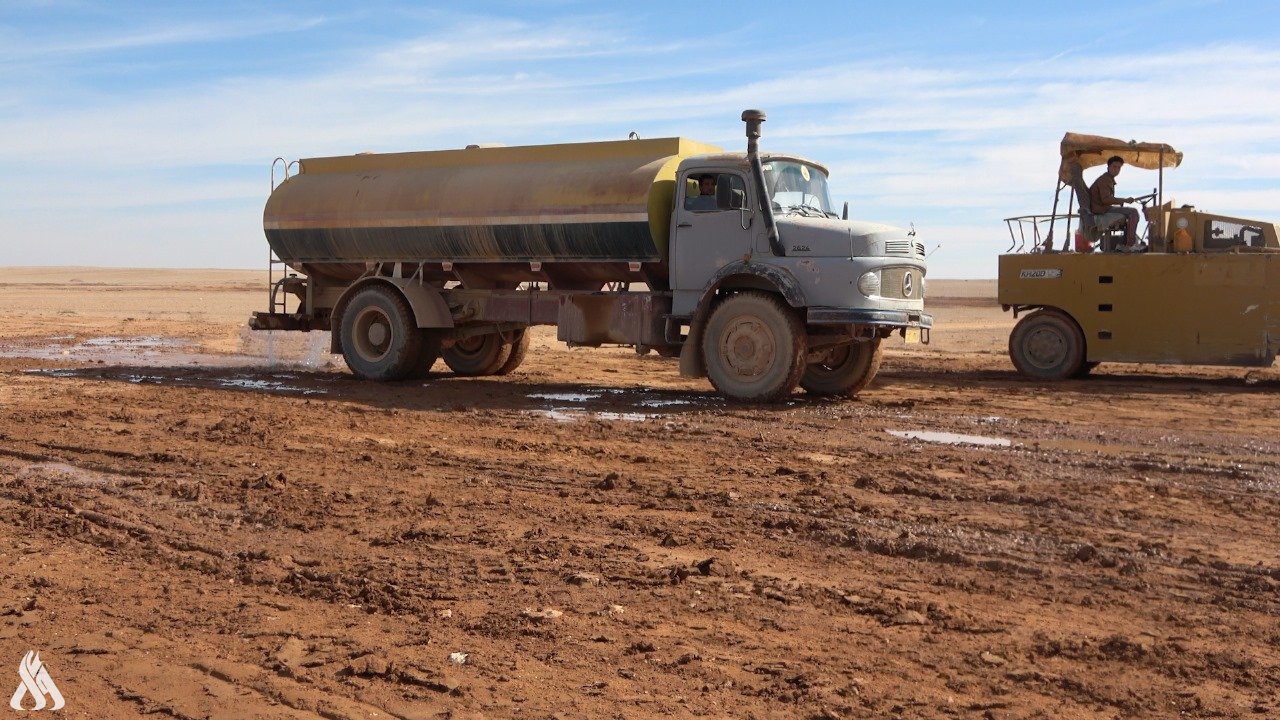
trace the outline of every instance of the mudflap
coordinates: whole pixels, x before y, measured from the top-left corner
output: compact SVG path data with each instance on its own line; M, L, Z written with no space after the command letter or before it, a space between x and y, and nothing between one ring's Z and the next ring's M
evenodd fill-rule
M315 329L328 329L327 324L322 327L310 318L296 314L286 313L275 313L254 311L248 324L251 330L309 331Z
M691 378L705 378L707 374L705 360L701 351L702 338L705 322L700 316L690 325L688 336L682 345L679 357L679 372L682 377Z

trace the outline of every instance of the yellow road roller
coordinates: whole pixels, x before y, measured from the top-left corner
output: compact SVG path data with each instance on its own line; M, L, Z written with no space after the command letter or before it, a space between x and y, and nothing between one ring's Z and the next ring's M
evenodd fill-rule
M1085 376L1102 362L1189 364L1270 367L1280 346L1280 252L1276 224L1216 214L1164 199L1164 170L1181 164L1182 154L1168 145L1068 133L1061 142L1061 160L1052 213L1045 215L1026 215L1005 219L1013 244L999 259L998 302L1019 319L1009 337L1009 355L1018 372L1033 379L1054 380ZM1141 205L1146 226L1138 243L1128 242L1124 219L1111 207L1098 207L1098 191L1085 184L1082 171L1112 163L1119 158L1124 166L1157 172L1153 192L1130 200Z

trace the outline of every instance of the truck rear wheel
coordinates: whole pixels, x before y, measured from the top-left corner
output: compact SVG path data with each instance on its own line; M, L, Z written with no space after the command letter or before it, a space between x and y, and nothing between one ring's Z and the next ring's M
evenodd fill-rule
M440 359L441 345L441 331L432 329L420 329L423 339L418 360L413 364L413 368L406 374L406 379L418 379L425 378L436 361Z
M506 360L494 374L500 376L509 374L518 368L526 357L531 338L526 328L514 331L514 336L509 345L509 354Z
M1017 370L1026 377L1045 380L1060 380L1076 376L1085 365L1085 341L1083 333L1075 321L1064 313L1055 309L1041 309L1021 319L1011 333L1009 341L1009 355Z
M820 359L807 365L799 383L809 394L830 396L855 396L868 385L878 372L882 357L882 348L880 338L873 340L849 343L822 351Z
M344 359L355 376L364 379L383 381L405 379L423 364L423 334L417 327L410 307L397 291L382 285L374 285L358 291L348 304L342 315L341 330L341 342Z
M793 390L805 368L806 340L803 325L795 313L774 295L751 291L734 295L722 301L712 310L702 337L702 350L708 377L719 392L731 400L751 402L770 402L779 400Z
M500 335L496 333L461 338L451 346L443 349L441 354L445 362L456 374L466 376L483 376L496 374L504 365L510 357L512 345L503 341Z

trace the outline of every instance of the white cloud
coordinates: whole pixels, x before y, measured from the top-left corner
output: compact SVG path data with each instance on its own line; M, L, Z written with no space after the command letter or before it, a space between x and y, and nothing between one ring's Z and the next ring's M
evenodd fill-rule
M116 51L169 45L213 42L289 32L301 32L315 27L324 22L323 18L255 17L250 19L228 22L212 22L206 21L163 25L111 34L94 33L76 37L64 37L39 34L27 35L11 31L5 34L5 41L0 47L0 64L14 64L22 62L39 61L63 63L74 61L80 56Z
M679 41L657 46L631 35L619 18L600 17L568 22L467 21L354 58L334 70L220 79L195 87L134 93L56 112L40 106L0 105L0 135L24 141L0 145L0 163L23 173L0 184L0 233L7 237L51 237L43 252L75 254L79 237L96 232L92 222L23 214L63 202L116 214L95 229L118 240L165 226L146 217L154 211L171 223L182 217L180 205L218 200L225 210L196 209L182 225L248 233L251 243L232 242L219 266L257 264L262 234L247 229L257 224L271 157L450 147L472 142L561 142L641 135L684 134L738 149L744 143L737 113L747 106L769 110L764 147L809 155L833 168L832 190L861 217L916 224L945 247L935 258L934 277L994 276L994 256L1009 244L1001 217L1050 210L1060 134L1069 130L1168 142L1187 152L1187 162L1170 179L1179 196L1203 206L1280 217L1280 156L1274 150L1280 131L1273 118L1280 114L1280 52L1242 44L1096 57L1071 53L1039 62L987 57L886 57L871 61L788 66L772 55L750 62L739 56L702 63ZM96 41L105 48L248 31L232 24L203 31L181 27ZM197 252L173 240L145 246L158 264L182 265ZM1120 182L1137 190L1154 181L1134 171ZM705 39L708 46L729 43L727 35Z

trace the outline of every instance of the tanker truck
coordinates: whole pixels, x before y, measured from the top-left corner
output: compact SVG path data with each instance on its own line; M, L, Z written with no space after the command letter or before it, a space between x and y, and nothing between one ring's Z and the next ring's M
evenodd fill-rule
M747 140L745 154L682 138L669 138L324 157L288 162L264 209L264 229L274 262L288 267L271 285L270 307L249 320L253 330L330 331L332 346L357 378L390 382L423 376L439 358L457 375L500 375L512 372L527 355L531 325L555 325L558 339L572 346L623 345L678 358L681 375L708 378L718 392L735 401L777 402L799 386L816 395L853 396L866 387L879 369L883 340L897 331L909 342L927 342L932 319L923 309L926 266L924 246L911 231L855 220L833 212L824 165L797 156L760 152L759 141L764 112L744 111Z

